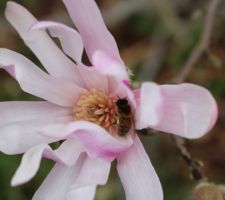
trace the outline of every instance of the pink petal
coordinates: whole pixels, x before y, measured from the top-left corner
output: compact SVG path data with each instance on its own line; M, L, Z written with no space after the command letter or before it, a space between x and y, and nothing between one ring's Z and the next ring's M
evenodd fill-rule
M162 103L161 108L158 110L160 118L159 123L155 125L149 123L148 126L161 131L175 134L183 137L190 138L197 138L202 136L210 130L214 124L217 118L217 106L215 101L209 91L197 85L184 83L179 85L163 85L157 88L159 91L157 92L161 94ZM142 126L137 127L139 128L145 128L147 125L147 119L145 118L146 125L144 122ZM148 107L147 102L145 105L141 105L144 100L140 100L140 105L140 107ZM145 91L147 94L151 93L151 87L149 90Z
M39 134L39 131L47 126L52 126L46 122L40 120L36 121L34 120L32 121L25 121L12 123L1 127L0 138L0 151L6 154L18 154L23 153L34 146L39 144L42 143L51 143L59 140L58 139L48 137ZM63 123L62 119L61 121L60 119L61 123ZM59 120L55 120L58 121L59 123Z
M127 200L135 200L139 199L144 200L163 200L163 194L160 182L156 173L139 139L137 136L135 136L134 143L130 148L120 155L117 159L118 160L117 167L118 172L125 191L126 197Z
M92 67L83 66L79 66L79 71L80 75L84 81L85 87L87 89L91 89L95 88L96 89L106 91L104 92L108 93L108 83L107 76L104 76L106 75L100 73Z
M41 144L34 147L27 151L23 156L21 163L14 176L11 182L11 186L16 186L27 182L33 178L36 174L40 166L41 160L43 156L50 158L55 161L59 163L61 163L65 165L74 165L78 159L80 155L84 150L83 146L80 143L73 140L74 141L68 141L61 146L60 147L57 151L53 151L47 144Z
M160 123L155 128L159 130L176 134L183 137L190 138L197 138L202 136L210 130L214 124L217 118L217 106L214 99L207 89L193 84L185 84L185 83L177 86L173 85L165 85L161 86L161 92L164 99L163 111L163 115Z
M67 193L67 200L94 200L95 195L96 191L96 185L83 187L78 188L75 190L73 190Z
M48 122L52 122L57 118L59 119L68 118L68 122L72 120L73 118L71 109L64 107L58 106L48 102L44 101L34 101L36 102L29 101L31 102L25 101L27 102L19 101L11 101L9 102L0 102L0 127L4 125L5 125L17 122L36 120L39 121L40 119L44 119L46 123Z
M62 77L74 82L79 85L82 85L82 80L79 76L75 67L75 65L71 60L67 58L48 35L45 31L34 31L30 30L31 26L37 22L37 20L25 8L18 4L10 1L7 5L5 13L6 17L8 20L18 32L26 44L33 52L38 58L50 74L57 77Z
M1 151L7 154L15 154L22 153L26 151L35 145L42 143L48 143L56 141L56 139L51 138L38 134L38 131L46 126L49 126L53 123L67 123L71 121L72 117L70 109L61 107L47 102L0 102L0 126L1 130L0 137L0 151Z
M83 145L77 140L72 139L68 139L62 143L58 149L54 150L54 153L61 159L60 163L64 163L66 165L70 166L74 165L78 158L82 152L85 152L85 149ZM44 156L47 158L54 160L55 158L55 156L51 154L45 154Z
M139 104L139 105L136 111L136 129L141 129L145 127L157 125L159 123L160 117L161 111L160 113L160 108L162 105L162 99L159 87L157 84L148 82L150 83L143 83L141 88L139 92L140 94L138 97L136 93L136 99Z
M33 63L23 56L15 52L5 49L0 49L0 66L8 71L19 83L21 87L24 91L44 99L62 106L69 106L67 107L73 106L80 96L80 94L85 90L74 84L55 77L50 76L45 73L34 65Z
M54 127L50 127L45 129L43 129L42 134L48 137L51 137L59 140L67 138L76 138L80 140L82 144L84 144L85 147L87 152L91 158L102 158L109 161L113 160L116 156L129 147L132 143L132 139L130 134L125 138L120 137L116 136L114 137L107 132L106 130L99 126L95 124L85 121L76 121L74 122L73 122L68 125L59 124Z
M112 58L105 53L101 51L96 51L93 56L93 58L92 62L96 70L97 70L103 74L108 75L114 76L118 78L119 79L123 80L127 80L129 79L127 69L126 71L126 67L116 60Z
M105 161L101 159L94 159L87 157L83 164L78 176L74 182L72 183L71 188L72 189L85 186L92 185L103 185L107 182L110 170L111 164L111 162Z
M59 38L60 41L62 46L63 51L77 62L81 64L81 60L83 51L83 43L81 38L79 34L76 30L69 27L63 24L55 22L49 21L41 21L43 22L38 22L33 25L31 29L31 30L35 30L48 29L50 32L51 36Z
M99 50L104 52L111 56L118 61L118 62L123 63L119 55L118 48L115 41L113 37L108 30L105 25L100 12L94 0L63 0L64 3L68 10L70 15L79 31L82 37L85 49L86 49L88 56L91 61L93 61L93 56L95 51Z
M45 179L41 186L38 189L34 195L35 196L31 199L34 200L47 200L51 199L58 200L65 200L68 192L69 192L70 186L73 181L76 177L79 172L80 168L82 165L82 163L85 158L81 157L78 161L76 165L70 167L59 164L56 164Z
M104 163L99 164L100 162L96 159L96 165L94 160L90 162L86 154L82 154L77 161L76 165L69 167L58 164L55 165L49 174L40 187L36 192L32 200L47 200L51 199L62 200L68 199L69 200L75 199L78 200L92 200L94 197L96 186L103 181L103 174L104 176L104 183L108 177L108 171L109 173L108 164L104 166L107 168L100 166ZM81 180L85 182L79 182L80 183L75 189L73 183L79 183L77 182ZM84 171L84 170L87 170L87 176ZM92 174L90 173L94 173L94 175L87 177ZM99 169L95 168L98 166L101 168ZM101 174L100 169L104 171ZM98 179L92 179L96 177ZM97 173L94 171L97 170Z

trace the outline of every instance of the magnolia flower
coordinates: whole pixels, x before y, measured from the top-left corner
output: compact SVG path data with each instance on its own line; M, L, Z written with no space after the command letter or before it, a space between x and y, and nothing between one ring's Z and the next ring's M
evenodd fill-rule
M120 57L116 43L114 39L107 29L94 0L62 0L66 7L79 32L63 24L49 21L38 22L25 8L13 2L8 2L5 14L8 20L18 32L25 43L33 52L45 68L46 72L42 70L22 55L7 49L0 48L0 68L4 69L17 80L23 91L43 99L39 101L19 102L0 102L0 150L6 154L19 154L24 153L21 163L14 176L11 183L14 186L22 184L34 177L38 170L42 157L54 160L56 164L33 197L34 200L70 200L74 199L88 200L94 198L97 185L104 185L107 181L110 169L111 162L116 159L117 163L117 170L128 200L163 200L163 194L161 185L154 169L134 129L142 129L148 127L187 138L197 138L202 136L212 128L217 117L217 106L211 94L204 88L191 84L186 83L177 85L159 85L149 82L144 82L139 90L132 90L126 68ZM92 66L87 66L82 63L83 47L85 49ZM56 149L52 149L48 144L60 141L61 145ZM127 110L123 114L118 104L120 99ZM51 37L57 37L61 44L61 49L56 45Z

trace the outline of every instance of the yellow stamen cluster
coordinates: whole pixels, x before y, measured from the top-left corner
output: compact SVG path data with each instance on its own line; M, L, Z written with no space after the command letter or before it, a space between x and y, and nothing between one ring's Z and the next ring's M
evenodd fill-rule
M75 119L78 120L83 120L95 123L101 126L110 132L116 127L118 118L117 114L117 110L116 103L115 105L116 100L108 96L105 92L100 90L93 89L89 91L85 91L81 96L73 110L75 115Z

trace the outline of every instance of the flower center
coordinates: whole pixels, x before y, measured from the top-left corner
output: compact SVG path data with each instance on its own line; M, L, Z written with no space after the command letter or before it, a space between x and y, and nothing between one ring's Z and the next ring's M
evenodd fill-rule
M117 128L118 116L117 114L116 99L109 97L104 91L93 89L89 90L91 91L86 91L81 95L79 100L74 108L75 119L78 120L83 120L95 123L101 126L111 133Z

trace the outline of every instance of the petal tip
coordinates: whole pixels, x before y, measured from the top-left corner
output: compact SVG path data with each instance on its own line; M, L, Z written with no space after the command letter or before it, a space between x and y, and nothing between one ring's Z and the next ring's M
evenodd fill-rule
M21 5L17 3L12 1L8 1L6 4L5 13L6 18L8 19L8 15L12 10L14 13L15 9L17 9L23 7Z
M13 187L16 187L21 185L25 183L26 182L28 181L23 180L23 178L18 176L16 172L11 180L11 181L10 185Z

